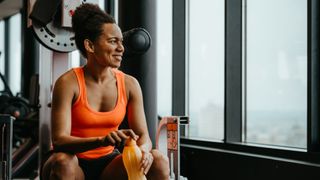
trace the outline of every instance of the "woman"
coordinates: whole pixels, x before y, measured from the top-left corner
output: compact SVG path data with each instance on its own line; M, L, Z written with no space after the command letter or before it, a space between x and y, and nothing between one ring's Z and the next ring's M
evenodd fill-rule
M52 108L52 139L54 152L45 163L42 169L42 179L49 179L104 179L127 179L126 171L123 164L121 155L115 147L130 137L136 140L143 154L141 169L148 179L157 179L162 180L169 179L168 159L157 150L151 150L152 146L147 129L140 86L135 78L116 69L120 67L124 50L122 42L123 37L120 29L116 24L114 19L103 11L96 5L85 3L77 8L72 18L72 25L75 35L76 44L83 56L87 58L87 64L82 67L73 69L65 73L57 80L53 91ZM127 115L130 129L117 130L125 115Z

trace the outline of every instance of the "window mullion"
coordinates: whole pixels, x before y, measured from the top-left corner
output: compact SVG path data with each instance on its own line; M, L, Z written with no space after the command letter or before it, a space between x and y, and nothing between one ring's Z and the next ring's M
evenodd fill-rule
M320 74L319 51L319 8L319 4L320 4L318 0L309 0L308 3L308 128L307 132L308 136L307 144L308 152L320 152L320 119L319 121L320 116L319 112L320 104Z
M225 8L226 17L225 18L225 58L225 110L225 142L241 142L242 132L242 0L232 0L230 1L226 1Z
M185 40L186 34L185 35L186 21L185 22L186 15L186 0L175 0L171 3L173 3L173 52L172 50L173 55L172 60L173 58L173 67L172 65L173 70L172 74L173 78L172 85L172 98L173 96L172 104L172 114L182 116L186 115L186 83L185 78L186 72L185 74L186 68L186 38Z

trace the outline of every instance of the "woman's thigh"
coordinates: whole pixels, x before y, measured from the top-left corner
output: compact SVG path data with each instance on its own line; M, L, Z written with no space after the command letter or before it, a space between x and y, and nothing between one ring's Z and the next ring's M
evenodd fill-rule
M110 179L115 180L127 180L127 175L122 159L122 155L117 155L119 156L115 157L103 171L100 177L101 180L106 180Z

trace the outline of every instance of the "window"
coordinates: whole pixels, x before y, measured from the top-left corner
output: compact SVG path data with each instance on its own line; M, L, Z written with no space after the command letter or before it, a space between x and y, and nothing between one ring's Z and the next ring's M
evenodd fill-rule
M274 169L277 175L285 177L285 172L308 168L316 169L319 165L320 160L318 155L320 147L319 107L320 103L319 78L320 66L318 48L319 50L319 1L295 0L243 0L225 1L224 6L218 8L226 11L217 16L225 19L221 25L216 23L214 14L220 11L200 1L195 2L190 0L186 9L185 18L189 19L187 25L174 23L173 48L181 47L186 48L187 58L180 58L187 61L188 73L172 79L176 82L188 81L187 105L190 111L185 114L190 116L189 136L180 139L181 145L182 173L188 177L211 177L212 173L205 174L201 171L189 173L188 169L197 168L193 162L204 162L213 160L206 158L209 156L221 163L236 164L243 160L250 166L236 172L231 170L232 177L237 176L252 177L246 173L241 173L256 167L257 163L263 164L263 169ZM216 74L214 66L219 66L224 72L220 78L224 79L223 104L224 120L218 130L218 123L211 122L212 118L199 118L203 104L196 101L210 101L210 97L205 93L209 83L215 82ZM201 51L196 51L201 45L201 41L207 41L220 28L225 28L221 35L224 39L221 44L224 62L222 66L218 63L204 62ZM174 3L174 15L181 18L181 9L183 0L179 0L180 4ZM180 35L185 29L187 40L187 47L182 43L175 43L183 40L174 38ZM219 172L223 172L220 177L224 177L229 169L223 166L217 166ZM210 69L209 78L193 78ZM173 101L184 99L177 93L173 93ZM211 30L209 34L205 31L213 23L216 29ZM198 15L196 22L202 21L195 26L193 18L194 14ZM210 54L217 54L217 48L212 48ZM208 41L212 43L220 42L218 36L214 40ZM212 134L222 129L220 137ZM203 87L193 90L196 83ZM302 177L305 173L300 174L298 170L293 176L298 175ZM265 176L265 173L259 173L252 176ZM212 88L210 96L218 91ZM174 74L179 66L173 66ZM203 6L197 11L193 10L198 6ZM202 13L207 11L213 14ZM222 88L217 85L213 88ZM277 167L286 167L281 170ZM271 172L270 177L276 174ZM199 68L199 63L204 68ZM209 35L204 38L203 34Z
M14 95L18 93L20 93L21 89L21 14L17 14L9 18L9 39L9 81L8 83L10 88Z
M254 0L247 0L246 19L244 24L246 29L245 37L246 41L245 52L246 56L245 61L245 79L246 83L245 90L246 94L244 100L246 103L245 107L246 121L246 142L303 148L306 148L307 142L307 37L307 0L262 0L258 1Z
M98 3L101 8L104 9L105 5L105 0L98 0Z
M162 0L160 1L156 1L157 5L157 28L158 26L157 35L157 46L156 44L158 54L157 55L157 92L158 114L161 116L170 116L172 113L172 0Z
M80 65L80 54L79 50L75 50L71 52L71 65L70 63L71 68L75 67L79 67Z
M192 138L197 138L223 140L224 136L224 55L224 0L190 0L189 9L189 32L188 36L189 40L187 51L189 52L188 78L189 90L189 114L190 118L189 135Z

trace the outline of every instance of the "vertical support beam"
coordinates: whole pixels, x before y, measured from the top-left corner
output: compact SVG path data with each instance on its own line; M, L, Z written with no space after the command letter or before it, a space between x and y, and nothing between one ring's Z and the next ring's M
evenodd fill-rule
M38 61L39 59L38 54L39 44L36 40L33 34L31 27L28 27L28 10L29 2L27 1L23 1L23 6L22 15L21 21L22 25L21 42L22 57L21 68L22 71L21 76L21 86L22 96L26 98L29 98L30 93L29 92L29 86L31 78L33 75L39 72L39 66Z
M320 150L320 117L319 113L320 101L320 74L319 51L319 26L320 22L319 8L320 4L318 0L308 0L308 112L307 133L308 131L307 140L307 146L308 152L319 152Z
M132 1L124 0L119 0L119 25L123 32L129 30L133 28L141 27L146 29L150 34L152 38L152 45L148 52L141 56L131 57L124 59L122 63L121 70L135 77L140 83L143 95L145 112L150 136L154 146L155 146L155 142L156 130L158 122L157 115L157 96L156 69L156 35L156 1L144 0L136 0Z
M60 76L71 68L71 53L65 53L53 52L53 56L52 71L52 88L55 82Z
M115 17L115 7L114 9L115 5L115 0L108 0L106 1L105 2L105 7L104 7L106 12L112 16Z
M49 106L48 106L51 101L51 97L52 73L51 75L52 70L53 52L50 50L41 45L39 47L39 83L40 87L39 92L39 102L41 106L39 113L39 163L41 166L41 162L44 157L45 153L46 153L50 150L51 142L51 110Z
M173 98L172 103L172 114L176 116L182 116L186 115L186 85L186 0L174 0L173 2L173 52L172 50L173 55L172 59L173 65L172 69L174 70L172 74L173 78L172 83L172 94Z
M23 28L24 34L24 36L22 40L22 47L23 45L22 52L22 76L21 74L22 80L21 79L22 86L21 88L23 97L29 98L30 92L29 93L29 88L31 77L35 74L39 73L39 61L38 63L39 57L38 58L39 52L37 52L39 48L39 43L36 41L31 29L29 28Z
M226 142L241 142L242 126L242 74L241 68L242 66L242 7L242 0L230 0L225 2L226 13L225 20L225 64L225 79L226 77L225 84L225 139Z
M48 49L41 45L39 47L39 78L40 90L39 94L40 104L41 105L39 119L39 148L40 148L39 152L40 157L39 158L40 164L43 159L45 154L50 150L51 146L51 110L50 106L53 87L56 80L60 75L70 69L71 61L71 53L62 53L54 52Z

